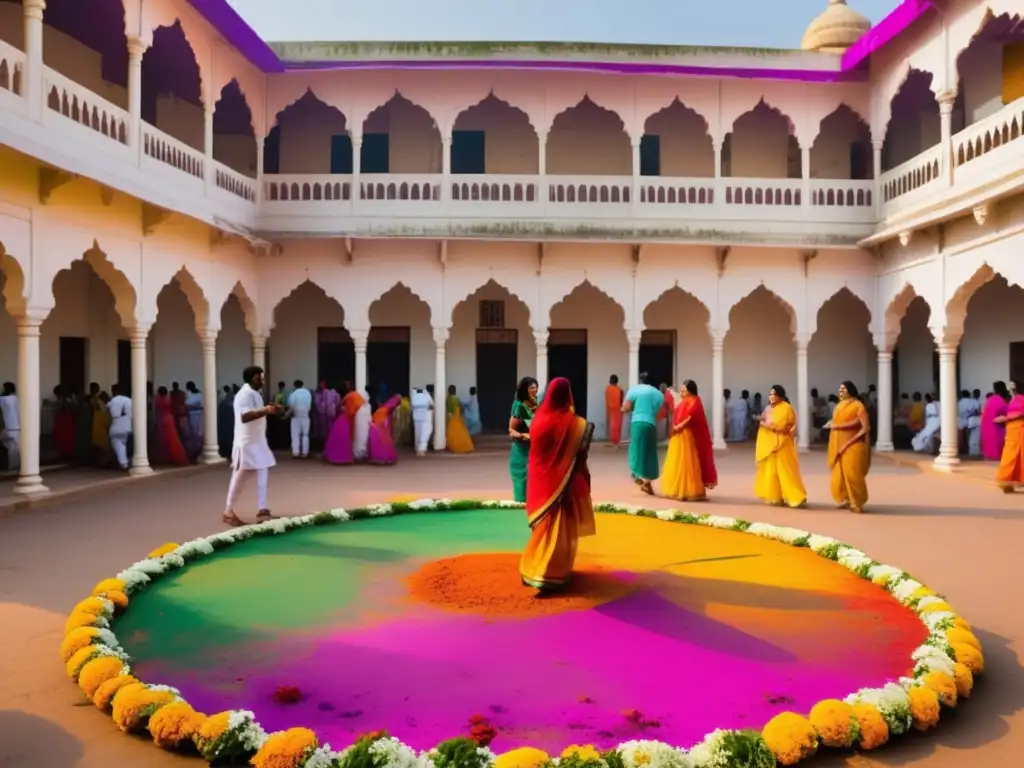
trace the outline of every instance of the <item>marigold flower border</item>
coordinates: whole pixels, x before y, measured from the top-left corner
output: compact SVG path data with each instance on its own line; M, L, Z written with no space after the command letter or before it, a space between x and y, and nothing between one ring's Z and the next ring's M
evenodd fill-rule
M908 675L879 687L852 692L846 699L822 701L805 715L787 711L775 717L760 731L716 730L689 750L653 741L630 741L596 758L593 746L571 747L558 758L525 747L497 756L484 747L478 750L479 765L500 768L538 768L561 765L576 768L633 768L640 763L655 768L688 768L793 765L813 756L819 748L871 750L911 730L925 731L937 724L941 709L953 707L971 693L974 679L985 671L981 646L970 627L943 598L900 569L879 563L857 549L832 538L796 529L710 514L605 503L594 505L598 512L625 514L746 533L807 549L880 586L917 615L929 632L926 640L908 659ZM182 544L165 544L111 579L102 580L68 617L61 652L68 674L99 708L111 711L121 730L150 734L161 748L197 752L212 763L234 755L256 766L287 765L297 768L346 768L349 749L335 753L305 728L267 735L250 712L234 710L209 717L193 712L175 688L144 683L131 676L130 660L110 628L117 614L128 609L131 600L160 577L229 546L254 537L283 534L295 529L405 513L493 509L522 509L524 504L508 501L423 499L327 511L240 527ZM376 768L433 768L436 750L419 754L385 734L374 734L369 749Z

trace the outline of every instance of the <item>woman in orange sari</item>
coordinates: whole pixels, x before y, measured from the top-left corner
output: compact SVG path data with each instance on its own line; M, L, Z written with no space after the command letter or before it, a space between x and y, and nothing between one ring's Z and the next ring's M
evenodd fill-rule
M608 430L608 438L614 446L620 445L622 430L622 416L623 392L618 383L618 376L612 374L605 392Z
M831 472L830 490L833 498L841 508L860 513L868 500L866 479L870 466L870 425L867 409L861 401L857 387L850 381L844 381L839 388L838 395L840 400L833 413L833 418L829 425L830 431L828 450L828 461Z
M717 486L717 471L714 462L712 440L705 412L694 381L686 380L682 386L670 419L668 432L670 438L664 466L661 477L661 489L664 496L684 501L703 501L707 499L706 490Z
M1005 493L1014 493L1019 488L1024 486L1024 394L1021 390L1021 382L1010 382L1014 395L1007 406L1006 414L995 418L996 422L1006 425L1005 438L996 478L999 485Z
M759 417L755 451L756 467L754 495L771 506L788 506L792 508L806 507L807 496L800 472L798 453L795 441L796 413L789 401L784 388L780 385L773 385L769 392L769 405Z
M549 385L530 426L531 443L527 474L527 512L531 535L521 559L520 572L523 584L544 591L562 588L569 584L577 552L579 538L596 534L596 522L591 496L590 476L586 461L594 426L575 414L571 385L566 378L556 378Z

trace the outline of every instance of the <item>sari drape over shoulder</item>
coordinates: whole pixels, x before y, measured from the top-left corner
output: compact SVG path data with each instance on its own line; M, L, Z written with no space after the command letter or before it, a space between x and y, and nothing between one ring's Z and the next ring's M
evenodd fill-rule
M473 452L475 447L461 413L461 403L456 395L449 395L447 399L446 436L446 447L449 452L460 454Z
M771 505L797 507L806 505L807 496L800 472L798 452L792 431L796 424L796 414L790 403L782 401L767 408L765 412L766 420L781 431L775 432L764 427L758 429L755 451L756 468L754 492L756 497Z
M999 465L996 476L997 481L1005 491L1012 492L1018 487L1024 485L1024 394L1016 394L1007 405L1006 418L1007 416L1005 439Z
M401 400L400 395L394 395L373 413L368 442L368 459L370 463L382 465L392 465L397 463L397 453L393 439L391 427L391 419L395 409L399 407Z
M984 458L991 461L1001 461L1006 431L1006 424L994 422L997 417L1005 416L1007 412L1007 402L1001 395L993 394L986 399L982 412L981 429L981 447Z
M679 399L673 411L670 424L670 439L661 481L661 490L665 496L686 501L706 500L706 490L717 485L717 472L714 461L711 434L701 399L697 396L688 396ZM679 432L672 433L672 429L686 422L686 426Z
M623 415L621 411L623 400L623 391L616 385L609 385L605 391L606 408L608 427L608 437L612 444L617 445L621 442L622 426L622 419Z
M868 500L868 491L866 481L871 459L870 444L870 428L863 437L840 454L840 449L860 430L859 426L846 429L836 429L835 425L854 421L862 418L867 419L867 411L861 400L849 398L841 401L836 407L833 414L833 427L830 431L828 450L828 463L831 470L830 491L835 502L859 512Z
M554 379L548 389L543 404L538 410L530 426L531 442L528 463L527 498L526 505L531 537L522 556L520 566L521 577L526 584L542 590L562 587L569 582L576 557L579 538L596 534L596 521L590 493L590 477L586 459L594 426L575 414L568 379Z

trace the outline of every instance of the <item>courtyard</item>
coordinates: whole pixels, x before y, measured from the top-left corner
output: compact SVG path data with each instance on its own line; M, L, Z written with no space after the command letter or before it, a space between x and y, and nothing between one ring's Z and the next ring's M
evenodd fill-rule
M1012 764L1024 741L1024 675L1018 657L1024 634L1024 618L1013 607L1024 570L1019 551L1024 522L1019 496L1004 496L974 475L945 476L877 458L870 476L871 512L860 517L831 508L823 455L815 451L803 457L803 470L812 506L803 511L766 508L751 497L752 455L742 448L735 448L718 458L720 482L710 502L697 510L798 527L847 541L881 561L901 566L946 596L975 628L987 654L987 673L973 697L953 713L945 714L938 730L926 737L910 736L877 753L841 758L820 757L814 764L825 766L995 766ZM128 483L11 514L0 522L0 644L6 651L0 661L0 764L36 768L89 768L114 765L174 766L186 762L143 741L123 736L68 683L57 655L67 612L97 580L115 573L164 541L183 541L222 530L219 517L227 480L227 469L215 467ZM468 457L438 455L419 460L403 456L398 468L333 468L314 461L296 462L284 457L271 476L271 503L277 515L297 515L320 509L385 501L398 497L507 498L509 494L505 451L494 445ZM601 445L593 449L594 499L642 505L649 501L627 480L625 452ZM254 502L252 485L243 497L243 514ZM675 506L671 501L653 500L651 507Z

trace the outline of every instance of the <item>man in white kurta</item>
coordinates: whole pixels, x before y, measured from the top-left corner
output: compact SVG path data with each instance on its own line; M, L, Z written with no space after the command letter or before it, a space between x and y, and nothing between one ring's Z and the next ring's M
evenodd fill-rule
M421 457L426 454L429 442L433 432L433 415L434 403L430 394L425 389L417 389L412 394L410 401L414 431L414 439L416 454Z
M130 399L122 393L119 385L114 383L111 388L112 396L106 407L111 419L109 431L110 443L120 469L128 469L129 463L127 445L132 432L132 404Z
M234 508L250 474L255 474L257 485L257 521L272 519L267 500L268 469L276 465L276 461L267 441L267 424L266 417L281 412L281 406L274 404L265 407L261 393L263 386L263 369L253 366L243 372L244 384L234 398L235 431L232 452L232 474L223 519L225 523L236 526L245 524L235 513Z
M293 384L294 388L287 400L288 415L290 416L291 447L293 458L308 458L311 419L310 414L312 407L312 393L305 388L301 380L296 380Z
M19 404L14 383L6 382L3 386L2 395L0 399L0 414L3 420L3 426L0 432L0 439L7 451L8 457L7 469L12 471L20 469L20 421Z

